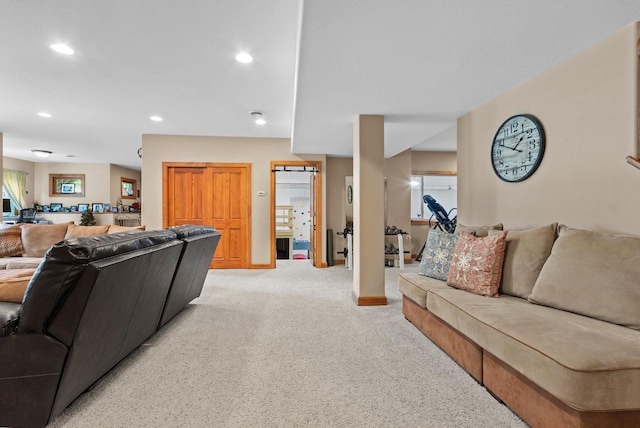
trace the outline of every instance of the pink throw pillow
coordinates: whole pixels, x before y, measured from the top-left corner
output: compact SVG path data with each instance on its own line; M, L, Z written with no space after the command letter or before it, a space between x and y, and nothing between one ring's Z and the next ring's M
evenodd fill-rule
M506 243L506 232L494 236L476 237L465 231L461 231L460 236L456 245L451 262L447 283L450 286L484 296L497 297L502 274L502 268Z

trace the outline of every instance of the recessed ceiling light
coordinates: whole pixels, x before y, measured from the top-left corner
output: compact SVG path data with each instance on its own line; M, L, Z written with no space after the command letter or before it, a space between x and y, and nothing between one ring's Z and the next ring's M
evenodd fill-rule
M72 48L65 44L57 43L58 44L54 44L50 45L50 48L55 51L62 54L67 55L73 55L75 52Z
M38 114L38 116L46 118L52 118L52 115L50 113L44 112L40 112L36 114Z
M259 125L263 125L266 124L266 121L263 116L263 113L259 111L251 111L250 114L253 119L255 124Z
M235 58L238 62L248 64L246 63L250 63L253 61L253 57L247 53L245 52L241 52L237 54Z
M53 153L50 151L38 149L32 149L31 151L37 156L42 158L46 158L50 156Z
M163 120L163 118L159 116L152 116L151 115L150 120L157 122L162 122Z

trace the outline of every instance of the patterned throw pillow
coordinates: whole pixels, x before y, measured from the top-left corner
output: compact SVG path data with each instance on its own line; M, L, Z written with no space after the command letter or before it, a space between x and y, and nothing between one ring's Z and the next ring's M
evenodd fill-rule
M492 297L497 297L502 273L502 268L506 243L506 231L494 236L476 237L465 231L461 231L452 259L447 282L450 286L477 294Z
M446 281L448 277L451 260L458 240L459 234L452 234L435 229L429 231L418 274Z
M14 256L23 254L24 250L21 238L21 226L18 224L14 225L4 226L0 227L0 257Z

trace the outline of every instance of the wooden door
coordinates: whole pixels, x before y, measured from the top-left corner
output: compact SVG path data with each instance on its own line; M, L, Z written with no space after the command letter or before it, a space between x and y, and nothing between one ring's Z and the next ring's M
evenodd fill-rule
M211 268L245 268L249 266L250 254L250 229L249 194L250 164L184 164L164 163L165 180L165 212L163 216L165 227L184 224L198 224L212 226L222 234L211 264Z

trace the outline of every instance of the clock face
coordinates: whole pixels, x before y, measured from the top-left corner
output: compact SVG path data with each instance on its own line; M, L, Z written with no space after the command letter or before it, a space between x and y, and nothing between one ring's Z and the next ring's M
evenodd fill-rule
M491 158L494 171L500 179L509 182L520 182L531 176L538 167L543 157L545 145L544 131L539 121L531 115L522 114L513 116L505 121L500 127L494 136L491 152Z

